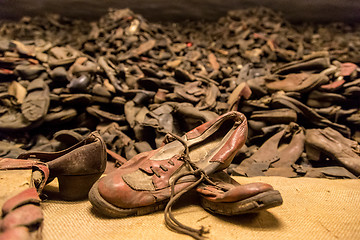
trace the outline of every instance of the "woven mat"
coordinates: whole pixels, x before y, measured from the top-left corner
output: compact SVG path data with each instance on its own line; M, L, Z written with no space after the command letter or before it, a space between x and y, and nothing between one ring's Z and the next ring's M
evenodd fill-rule
M174 209L174 214L182 223L195 227L205 226L210 228L209 239L245 239L249 240L262 239L322 239L360 239L360 180L336 180L305 178L292 179L279 177L263 177L249 178L235 177L236 180L243 184L251 182L260 181L268 183L281 192L284 201L283 205L257 214L229 217L214 216L201 208L196 193L191 193L184 196ZM77 239L158 239L190 239L192 238L169 231L164 224L163 212L158 212L150 215L117 219L111 219L101 218L93 212L89 201L69 202L58 200L56 181L48 186L46 192L52 200L48 200L42 204L45 216L45 225L43 231L44 240Z

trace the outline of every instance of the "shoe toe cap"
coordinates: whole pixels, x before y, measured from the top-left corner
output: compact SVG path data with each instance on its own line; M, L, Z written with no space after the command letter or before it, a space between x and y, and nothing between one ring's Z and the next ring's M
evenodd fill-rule
M118 207L126 209L139 207L146 206L156 203L155 197L148 191L141 191L132 189L123 179L122 176L108 175L99 180L98 189L101 196L104 200Z

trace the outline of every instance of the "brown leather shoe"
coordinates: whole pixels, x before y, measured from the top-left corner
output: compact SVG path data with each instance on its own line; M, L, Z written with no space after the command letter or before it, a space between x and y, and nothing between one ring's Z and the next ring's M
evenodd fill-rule
M260 121L264 121L268 123L274 124L278 124L282 123L287 124L291 122L296 122L297 118L297 112L292 109L286 108L282 108L280 109L276 109L260 111L253 111L250 117L251 120Z
M336 104L342 104L347 101L346 97L340 94L328 92L324 92L316 90L314 90L309 93L306 103L307 106L315 108L323 108L332 106Z
M29 83L27 90L27 94L23 100L21 107L21 112L14 106L10 107L1 115L0 120L0 130L6 132L20 132L25 130L29 130L37 127L41 125L48 110L50 102L49 92L49 88L42 78L38 78Z
M321 127L327 127L329 126L339 131L345 135L350 135L350 130L347 126L336 123L330 121L326 118L320 115L313 109L304 104L298 100L292 97L287 96L284 92L278 92L272 95L271 106L275 108L283 108L287 107L292 109L296 111L299 120L301 118L306 119L310 123L316 126Z
M283 201L280 192L273 189L273 187L267 183L257 182L241 185L227 174L223 171L210 175L210 180L217 185L212 185L204 182L199 185L196 189L197 192L201 194L201 204L203 208L213 213L230 216L257 212L281 205Z
M59 179L59 187L61 198L68 200L76 200L85 198L94 182L98 180L101 175L105 170L106 164L106 147L104 142L98 132L93 132L84 139L71 147L61 151L55 152L27 152L18 156L19 159L36 159L41 161L47 163L50 171L50 181L56 177Z
M255 153L248 158L244 159L237 167L233 169L233 174L251 177L255 176L274 175L279 175L288 177L291 176L296 176L291 166L293 164L297 161L303 151L305 138L303 128L299 126L295 123L291 123L283 130L275 134L267 140L262 145ZM273 167L280 170L275 174L271 173L274 171Z
M319 160L322 156L330 158L343 165L343 166L358 177L360 174L360 147L358 143L342 136L341 134L333 129L329 128L323 129L310 129L306 130L306 137L305 146L307 157L311 160Z
M40 120L44 118L48 110L50 103L49 91L50 91L48 86L42 78L37 78L30 83L27 89L27 95L24 100L23 104L21 106L21 111L23 115L28 121L33 122Z
M319 86L320 85L327 83L329 80L328 76L322 73L314 74L303 72L301 73L292 73L287 75L282 79L267 83L266 86L269 90L274 92L275 91L282 90L288 92L307 92ZM281 76L277 76L278 79Z
M298 61L294 61L289 63L282 66L277 69L275 69L274 74L285 74L293 72L302 71L319 70L323 70L329 67L330 67L330 62L329 57L319 57L317 58L313 58L305 59Z
M175 194L194 187L200 182L203 178L201 173L208 174L227 168L238 150L242 147L246 139L247 133L247 122L244 115L234 111L223 115L214 120L203 124L187 133L181 138L177 137L170 142L155 150L138 154L115 171L106 176L101 179L94 185L89 194L89 198L94 207L105 215L116 217L147 214L155 211L164 208L171 195L171 189L173 186Z
M227 102L229 106L229 110L234 110L238 108L238 105L241 98L244 97L245 99L249 99L251 95L251 90L249 86L246 82L243 82L239 84L229 96L228 100Z

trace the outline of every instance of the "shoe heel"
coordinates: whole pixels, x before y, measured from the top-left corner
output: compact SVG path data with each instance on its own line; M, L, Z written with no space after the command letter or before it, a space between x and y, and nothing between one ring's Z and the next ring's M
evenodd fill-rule
M102 174L103 173L95 173L97 174L83 175L72 175L58 176L59 188L61 198L65 200L69 200L72 201L77 200L81 200L87 198L88 194L89 191L93 184L99 179Z
M308 160L311 160L316 161L320 160L321 152L319 149L313 147L313 146L306 144L305 146L305 150Z

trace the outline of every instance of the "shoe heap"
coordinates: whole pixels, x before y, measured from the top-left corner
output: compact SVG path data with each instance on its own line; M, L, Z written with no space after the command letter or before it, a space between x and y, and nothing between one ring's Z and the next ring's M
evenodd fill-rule
M360 27L341 24L292 26L279 15L264 8L228 12L227 16L214 23L196 22L153 24L127 9L113 10L96 22L90 23L69 20L53 15L43 18L24 18L18 23L2 23L0 27L0 158L18 164L15 158L32 160L47 166L50 174L45 183L58 177L60 192L64 199L75 200L88 195L94 207L104 214L113 217L147 214L165 208L165 222L170 229L201 239L206 230L190 228L178 222L171 213L171 207L181 195L193 188L200 193L201 203L204 208L217 214L230 215L242 214L280 205L282 201L279 192L263 182L240 186L229 175L260 176L355 178L360 175L360 80L359 75ZM106 157L116 168L108 167L106 176L96 181L105 170ZM3 211L0 230L5 232L10 229L3 227L8 213ZM4 161L0 169L12 169ZM74 181L85 187L75 189ZM28 225L21 223L13 227Z

